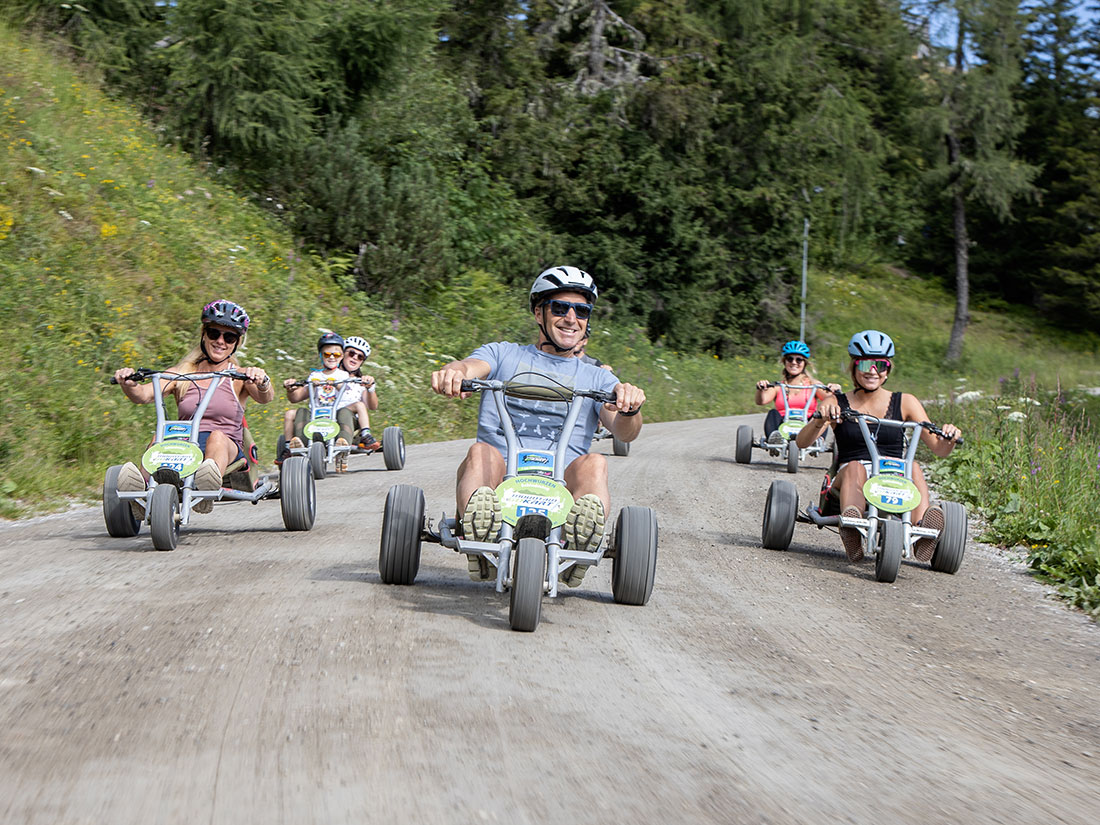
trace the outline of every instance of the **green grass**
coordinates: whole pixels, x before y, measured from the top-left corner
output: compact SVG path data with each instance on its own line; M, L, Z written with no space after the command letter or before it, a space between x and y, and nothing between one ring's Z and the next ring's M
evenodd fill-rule
M378 378L382 408L373 418L374 427L400 424L410 442L471 436L477 406L443 399L427 390L431 370L489 340L532 340L534 329L523 296L481 271L458 272L446 290L395 310L343 288L339 267L308 256L270 215L184 154L158 143L156 130L45 45L0 26L0 320L0 516L17 517L63 507L68 500L95 501L105 466L138 456L153 427L153 409L132 405L106 379L119 366L170 366L197 340L199 307L217 296L246 305L254 324L242 362L264 366L277 379L305 376L321 328L365 336L375 348L367 369ZM942 364L953 312L953 297L939 285L882 265L859 272L811 273L808 336L818 377L848 385L846 343L852 332L873 326L892 334L899 348L890 385L942 403L931 414L966 428L971 444L929 467L943 490L987 513L991 540L1029 546L1035 570L1059 583L1073 600L1095 613L1097 603L1095 509L1098 459L1096 429L1062 403L1023 409L1010 399L1035 378L1046 388L1100 387L1096 336L1069 336L1020 309L975 305L963 361L950 370ZM773 345L726 360L671 351L623 318L611 323L596 317L590 351L647 391L646 420L672 420L753 411L753 382L779 376ZM269 458L286 405L281 399L266 407L249 407L248 423ZM952 403L968 390L992 399L967 406ZM1013 412L1027 412L1022 425L1007 418ZM1074 409L1085 409L1090 397L1081 395Z

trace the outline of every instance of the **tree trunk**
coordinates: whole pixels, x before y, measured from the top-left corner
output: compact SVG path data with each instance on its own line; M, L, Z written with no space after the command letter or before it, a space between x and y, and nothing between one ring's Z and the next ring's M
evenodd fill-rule
M956 294L955 315L946 355L946 359L949 363L958 361L962 354L964 335L969 322L969 280L968 276L969 240L967 231L965 198L960 182L956 180L953 186L953 223L955 246ZM953 131L946 135L949 164L956 168L959 161L959 142Z

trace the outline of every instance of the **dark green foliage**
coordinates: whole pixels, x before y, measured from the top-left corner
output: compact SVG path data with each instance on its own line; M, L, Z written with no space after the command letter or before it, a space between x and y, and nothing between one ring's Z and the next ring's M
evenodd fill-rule
M808 218L813 264L857 268L890 262L946 273L957 265L951 245L956 194L965 205L975 289L1033 302L1054 315L1075 308L1073 323L1095 324L1098 303L1096 95L1097 23L1081 31L1070 0L1046 0L1032 8L1029 33L1022 41L1016 1L796 0L778 4L752 0L318 0L99 0L77 5L18 0L9 6L20 19L63 34L121 90L142 102L169 138L227 170L228 177L290 221L301 242L369 294L417 302L477 270L520 288L544 265L568 261L590 269L604 288L599 312L641 319L650 337L677 348L732 355L756 340L784 340L796 329L802 230ZM960 14L962 51L954 51L921 24L945 4ZM959 144L956 158L946 161L946 135Z

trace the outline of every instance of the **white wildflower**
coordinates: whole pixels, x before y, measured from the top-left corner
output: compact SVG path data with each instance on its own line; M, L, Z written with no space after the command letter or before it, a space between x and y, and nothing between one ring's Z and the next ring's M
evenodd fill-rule
M1015 411L1010 413L1005 417L1009 420L1016 422L1020 422L1025 421L1027 417L1025 413L1019 411Z
M381 336L386 340L387 340L391 341L395 343L400 343L398 338L395 337L387 334L388 335Z
M979 399L982 394L980 390L970 391L964 392L957 396L956 401L958 403L967 403Z

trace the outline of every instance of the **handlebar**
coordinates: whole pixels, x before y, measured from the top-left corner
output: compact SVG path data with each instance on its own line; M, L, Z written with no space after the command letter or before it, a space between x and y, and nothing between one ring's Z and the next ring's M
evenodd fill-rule
M543 400L563 402L569 402L575 397L588 397L600 403L615 403L615 393L597 390L577 390L562 386L548 386L523 382L479 379L463 379L460 388L462 392L500 391L511 397L533 400Z
M883 419L869 414L849 409L840 411L840 419L845 420L855 420L864 419L875 422L877 424L905 428L923 428L936 435L947 440L952 440L959 446L964 445L964 439L960 437L952 438L946 435L939 426L929 421L918 422L912 421L899 421L892 419ZM816 411L809 419L822 419L821 411Z
M321 384L341 385L350 384L362 384L368 386L373 386L375 382L368 382L359 377L348 378L337 381L329 380L314 381L304 380L295 381L288 385L284 383L284 388L298 388Z
M186 374L172 373L150 368L140 368L122 379L128 383L140 383L158 374L168 376L173 380L200 380L204 378L217 376L246 381L250 380L249 376L236 370L226 370ZM108 382L116 385L120 382L112 375Z
M787 384L783 382L772 382L770 381L766 383L765 388L770 388L785 387L788 389L805 390L803 389L824 390L829 393L835 394L836 393L827 386L822 384L797 385L793 384Z

